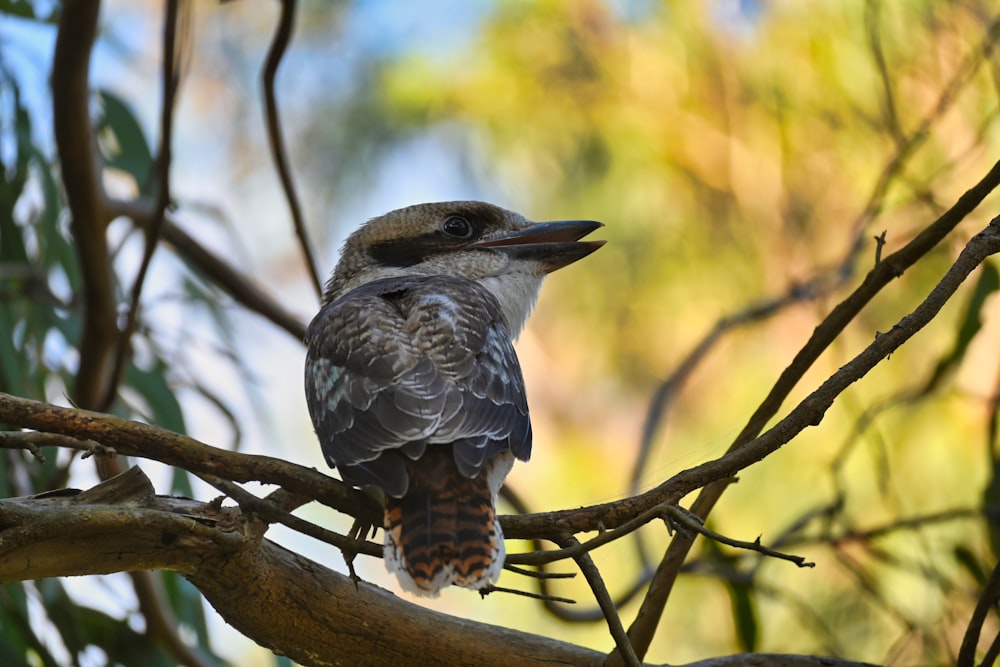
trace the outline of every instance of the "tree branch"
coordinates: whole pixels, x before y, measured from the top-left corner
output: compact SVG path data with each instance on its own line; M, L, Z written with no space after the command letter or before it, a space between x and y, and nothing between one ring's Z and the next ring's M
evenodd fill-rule
M251 281L247 275L239 271L231 264L190 236L171 216L167 215L164 220L162 230L162 240L172 245L178 256L196 270L200 272L235 301L250 311L259 314L301 342L305 336L306 326L272 297ZM154 216L155 204L148 197L134 200L122 200L114 199L109 202L110 217L124 216L129 218L138 226L147 231Z
M279 22L270 47L261 76L262 87L268 138L275 164L285 196L289 206L295 231L298 238L309 275L318 297L322 296L322 279L313 254L300 203L295 188L284 144L275 92L275 83L277 72L291 38L296 9L296 0L281 0L281 8Z
M276 653L310 666L353 664L429 665L502 664L514 667L548 665L601 665L604 656L596 651L525 632L461 619L418 607L375 586L353 580L261 537L258 519L234 507L155 495L148 479L137 466L85 492L65 491L41 496L0 500L0 583L52 576L99 574L155 568L172 570L188 578L234 628ZM766 667L854 667L863 663L810 656L742 655L692 663L692 667L759 665Z
M763 545L759 537L752 542L733 539L716 532L706 527L697 515L676 505L670 505L665 508L665 518L669 516L669 521L681 529L702 535L712 540L732 547L756 552L766 556L791 562L801 568L814 568L816 563L808 561L803 557L785 553Z
M884 259L873 268L855 291L833 309L816 328L812 335L786 368L731 445L726 456L758 442L775 431L777 426L763 436L757 436L765 426L777 413L784 400L818 358L867 304L887 284L902 274L935 246L1000 185L1000 162L996 162L980 182L963 194L953 206L902 248ZM694 542L694 535L679 534L669 545L635 621L630 629L630 636L640 656L651 641L666 601L687 554ZM714 483L702 490L691 509L701 517L707 516L724 491L725 485L722 481L707 480ZM643 495L656 494L662 486ZM723 481L731 474L715 478ZM785 424L792 414L780 423Z
M114 448L119 454L150 459L198 474L212 475L238 482L257 481L281 486L291 492L309 497L347 514L381 523L382 513L373 499L318 471L268 456L243 454L210 446L191 438L150 425L100 413L56 406L14 396L0 392L0 423L9 426L65 435L84 440L92 440Z
M114 358L114 345L118 335L111 263L105 239L105 230L108 220L104 205L105 196L101 180L101 162L91 130L89 68L92 49L96 35L100 4L99 0L75 0L62 5L54 53L51 79L54 131L63 182L71 215L71 228L80 262L84 312L79 350L80 363L73 392L74 401L85 407L96 408L107 392Z
M175 100L180 84L178 44L187 41L178 36L178 18L180 11L180 0L167 0L164 14L161 84L160 144L156 164L158 180L154 213L145 230L145 241L142 259L131 292L130 301L123 328L119 335L113 367L103 397L96 408L106 412L113 403L130 354L132 337L138 322L141 297L150 265L162 231L167 208L171 200L170 172L172 161L173 120Z
M970 620L961 644L957 658L957 667L974 667L976 652L983 626L989 613L1000 599L1000 563L998 561L984 587Z
M509 537L539 537L568 534L601 527L612 528L637 515L626 511L643 511L643 505L664 496L679 498L693 490L719 479L726 479L777 450L809 425L817 425L837 396L931 321L968 275L988 256L1000 251L1000 217L972 239L938 285L920 305L829 378L769 431L717 460L686 470L644 495L601 506L523 517L502 517ZM313 470L268 457L245 455L218 449L156 427L96 413L53 406L0 393L0 423L93 440L113 447L121 453L146 457L190 470L240 481L256 480L283 486L291 492L320 499L357 517L366 514L377 523L379 513L368 498ZM14 504L0 520L16 531L3 534L7 544L22 544L39 531L73 537L73 529L53 518L51 524L33 516L31 521L17 521L17 510L29 511ZM316 565L282 550L273 552L262 549L253 559L276 558L277 563L265 562L266 568L285 567L287 557L306 570ZM195 582L224 615L237 613L235 609L222 610L227 601L215 578ZM88 525L108 527L116 514L96 516ZM256 626L245 631L266 645L269 634ZM255 560L240 564L256 572L259 563ZM142 521L163 527L155 517L142 516ZM159 534L173 534L176 523L169 523L170 530ZM151 563L145 560L139 569L149 569ZM59 553L60 549L47 548L48 553ZM238 622L252 623L252 619L242 618ZM189 575L193 582L199 575Z
M597 665L602 659L600 653L547 638L465 620L422 609L376 587L347 578L259 536L255 518L234 508L190 500L157 497L143 472L135 468L86 492L58 496L0 500L0 582L47 577L155 569L170 569L187 577L233 626L267 648L307 665L372 664L373 654L384 664L493 664L524 665L554 664ZM412 650L417 644L423 647L418 655Z
M584 551L575 555L574 559L589 585L602 612L610 633L615 642L617 653L624 657L625 664L631 667L638 667L640 662L631 645L615 604L604 582L599 570L588 553ZM565 547L578 547L581 543L574 537L570 536L561 541L561 545Z

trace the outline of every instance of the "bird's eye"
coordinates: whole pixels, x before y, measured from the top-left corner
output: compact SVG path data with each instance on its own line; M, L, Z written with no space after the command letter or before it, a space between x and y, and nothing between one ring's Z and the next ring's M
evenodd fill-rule
M473 233L473 229L471 224L468 220L461 216L453 215L445 219L441 228L444 233L454 238L461 239L467 239L471 237Z

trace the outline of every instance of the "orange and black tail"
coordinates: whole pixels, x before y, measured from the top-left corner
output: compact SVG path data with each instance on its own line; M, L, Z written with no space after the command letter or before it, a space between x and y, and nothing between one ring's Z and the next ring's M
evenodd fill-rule
M402 498L387 497L384 522L385 536L384 556L387 568L396 574L403 589L419 595L437 596L441 589L451 585L480 589L496 581L502 568L505 555L503 537L495 512L495 491L489 471L484 470L473 479L461 475L453 459L450 447L430 446L417 464L409 466L410 483L407 492Z

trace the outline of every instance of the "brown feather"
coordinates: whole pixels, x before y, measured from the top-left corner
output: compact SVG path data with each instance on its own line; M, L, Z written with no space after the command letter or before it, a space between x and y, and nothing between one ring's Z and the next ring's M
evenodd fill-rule
M402 498L387 497L385 510L386 550L387 565L400 574L400 581L405 588L414 592L432 595L445 586L452 584L477 589L494 581L499 573L498 558L502 551L501 534L496 520L494 495L487 472L470 479L460 474L449 446L431 446L418 461L408 464L410 483L408 491Z

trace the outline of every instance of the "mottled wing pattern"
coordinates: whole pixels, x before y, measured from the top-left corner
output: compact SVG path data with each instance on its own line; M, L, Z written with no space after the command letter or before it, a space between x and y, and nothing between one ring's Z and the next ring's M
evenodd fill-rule
M419 459L428 447L449 444L458 470L468 478L478 475L497 454L508 450L524 461L530 456L531 430L520 367L493 295L473 281L442 276L387 278L363 286L324 306L307 332L306 392L309 409L327 461L338 468L346 482L357 485L376 484L391 496L402 497L410 485L407 461Z
M493 295L472 281L443 277L411 277L374 281L324 306L307 333L306 393L309 409L327 461L352 485L375 484L385 490L385 561L407 591L435 596L441 588L452 584L479 589L497 579L504 559L503 535L495 514L495 497L515 458L526 460L530 455L531 429L520 367Z

